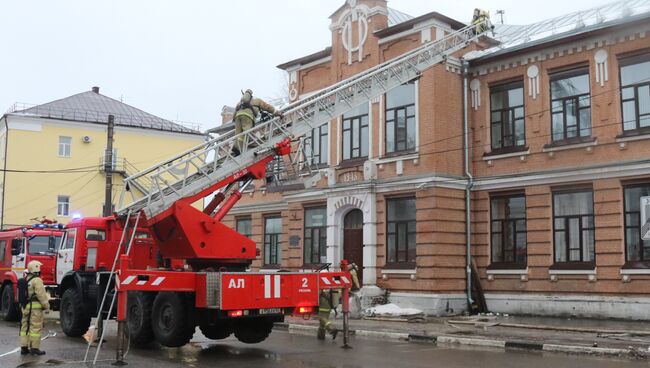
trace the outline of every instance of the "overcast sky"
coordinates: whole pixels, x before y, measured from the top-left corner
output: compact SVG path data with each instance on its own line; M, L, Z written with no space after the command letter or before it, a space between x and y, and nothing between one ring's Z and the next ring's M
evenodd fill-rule
M283 75L275 66L283 62L321 50L330 45L329 17L345 0L257 0L235 1L191 0L109 0L99 1L77 0L0 1L0 43L3 51L0 57L0 110L5 111L15 102L40 104L88 90L95 85L100 86L102 93L164 118L202 124L204 129L216 126L220 119L220 109L225 104L234 105L242 89L251 88L259 97L272 98L281 95ZM611 2L606 0L586 0L530 2L509 0L465 1L389 0L389 6L416 17L434 10L461 21L468 22L475 7L482 7L494 14L497 9L505 9L505 23L524 24Z

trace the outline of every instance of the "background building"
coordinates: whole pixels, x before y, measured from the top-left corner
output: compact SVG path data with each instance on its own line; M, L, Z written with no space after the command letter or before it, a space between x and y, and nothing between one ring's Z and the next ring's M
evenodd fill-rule
M466 231L470 229L471 251L488 304L492 311L531 314L569 314L650 319L648 256L650 248L639 236L639 196L650 194L649 127L650 121L650 42L647 37L650 9L631 9L622 2L524 27L498 25L495 36L470 46L398 88L314 130L306 148L310 161L321 169L324 178L309 189L273 188L260 181L226 220L259 244L263 257L254 265L262 269L310 269L345 258L362 266L364 290L368 296L387 289L390 300L434 314L456 314L468 309ZM387 7L386 1L348 1L331 16L332 45L321 51L278 66L289 74L291 100L299 99L463 27L463 23L433 12L414 18ZM471 179L463 170L463 108L469 109ZM468 185L471 189L471 223L466 222L465 202Z
M102 214L105 189L105 170L103 165L107 139L107 121L109 113L115 115L113 178L113 197L122 190L122 178L203 142L206 137L195 128L189 128L155 116L121 102L100 94L98 86L91 90L45 104L29 107L17 105L0 118L0 162L3 172L0 178L1 218L2 228L20 226L44 217L66 223L74 216L97 216Z

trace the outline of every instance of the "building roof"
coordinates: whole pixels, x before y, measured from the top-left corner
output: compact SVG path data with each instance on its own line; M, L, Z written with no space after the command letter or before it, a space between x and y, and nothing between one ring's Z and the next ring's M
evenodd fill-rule
M511 54L532 50L536 48L545 47L552 43L565 42L578 38L605 31L618 26L629 25L636 22L646 22L650 15L650 0L625 0L614 2L597 7L567 14L527 25L508 25L496 24L493 37L498 42L497 46L483 50L470 52L463 57L475 64L478 64Z
M331 55L332 47L328 47L323 50L283 63L277 66L277 68L284 70L296 65L304 65L322 59ZM405 13L389 7L388 10L388 24L389 28L398 24L414 19L414 17ZM339 8L334 14L347 5L347 3Z
M314 61L327 57L331 55L332 47L327 47L325 49L309 55L286 62L277 66L277 68L284 70L296 65L303 65L308 64Z
M400 23L405 22L414 18L413 16L407 14L392 8L388 7L388 26L391 27Z
M132 127L189 134L204 135L199 130L198 126L188 127L153 115L129 105L101 94L98 87L94 87L91 91L84 92L47 103L28 107L18 103L8 112L16 115L31 116L72 121L106 124L109 114L114 115L116 126Z
M417 24L428 20L435 19L448 24L453 29L460 29L466 26L466 24L434 11L417 17L412 17L404 21L391 26L390 23L388 28L380 30L374 32L375 36L382 38L408 30L413 28Z

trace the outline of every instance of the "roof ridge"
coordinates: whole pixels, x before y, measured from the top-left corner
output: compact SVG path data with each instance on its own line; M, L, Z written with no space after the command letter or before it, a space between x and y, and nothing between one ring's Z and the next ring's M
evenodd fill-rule
M117 125L193 134L202 134L198 128L194 129L168 119L160 117L124 102L92 90L82 92L31 107L13 111L18 114L32 114L48 118L86 122L105 123L108 115L114 115Z

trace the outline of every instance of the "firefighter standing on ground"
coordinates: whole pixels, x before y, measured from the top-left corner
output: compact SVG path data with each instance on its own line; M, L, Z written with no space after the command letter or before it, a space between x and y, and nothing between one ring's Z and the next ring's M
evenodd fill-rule
M330 334L334 340L338 333L338 329L334 327L329 318L332 310L335 310L340 301L341 295L341 291L332 289L321 290L319 297L319 306L318 310L319 328L317 334L317 338L324 341L326 334ZM348 264L348 270L351 276L353 285L352 286L351 291L356 291L360 289L360 285L358 277L358 267L355 263Z
M26 278L27 284L27 304L22 306L22 318L20 332L20 336L21 354L43 355L45 352L40 350L41 332L43 325L44 314L49 313L49 297L45 289L44 284L40 276L40 269L42 265L39 261L34 260L28 263Z
M261 111L264 111L273 115L282 117L282 114L273 107L273 106L258 98L254 98L252 90L248 89L243 93L241 100L236 106L233 118L235 126L235 133L239 134L247 130L252 129L257 118ZM245 137L242 136L237 139L236 145L233 150L235 155L239 155L243 150Z

